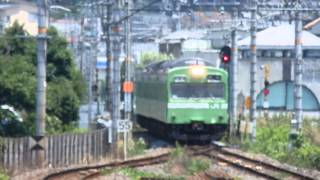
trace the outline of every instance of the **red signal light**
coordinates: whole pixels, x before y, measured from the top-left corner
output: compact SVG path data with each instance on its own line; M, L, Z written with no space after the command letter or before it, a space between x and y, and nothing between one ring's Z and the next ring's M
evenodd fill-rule
M224 63L226 64L230 62L231 58L231 48L229 46L225 46L221 48L220 53L220 60Z
M229 57L226 55L223 56L223 60L226 64L229 60Z

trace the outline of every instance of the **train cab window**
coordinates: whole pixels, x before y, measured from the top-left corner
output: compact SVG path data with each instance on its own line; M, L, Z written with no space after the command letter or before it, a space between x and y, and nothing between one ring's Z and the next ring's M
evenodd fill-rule
M171 97L174 98L224 98L224 84L221 82L216 82L212 83L172 83L171 86Z

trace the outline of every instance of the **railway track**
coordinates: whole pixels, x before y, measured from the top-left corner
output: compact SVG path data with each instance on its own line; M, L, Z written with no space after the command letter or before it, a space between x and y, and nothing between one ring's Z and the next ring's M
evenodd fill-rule
M53 173L48 175L43 179L47 180L70 179L94 179L100 176L100 169L104 168L108 168L113 169L111 168L132 167L138 167L164 163L168 161L170 157L170 152L166 152L168 153L163 153L155 156L136 159L134 159L123 161L119 161L105 164L101 165L92 166L76 168L66 170L58 172ZM202 146L198 146L198 147L193 146L193 147L187 149L188 154L192 155L200 155L204 153L208 152L212 150L212 147L208 146L206 147Z
M280 167L276 166L272 164L261 161L238 154L217 146L215 145L210 145L206 146L191 146L187 148L187 153L191 156L204 156L229 164L229 165L249 173L257 177L261 177L267 179L277 180L284 179L298 179L313 180L314 178ZM47 180L71 179L82 179L84 180L95 179L101 175L100 169L105 168L109 168L111 169L125 167L137 167L146 166L164 163L168 161L170 157L170 152L166 152L155 156L141 158L137 159L133 159L125 161L119 161L96 166L92 166L70 169L54 173L48 175L43 179ZM206 177L210 179L215 179L214 174L216 173L205 173Z
M313 180L314 178L308 176L303 174L286 169L269 163L244 156L243 155L232 152L218 146L214 145L214 149L209 152L205 152L203 155L216 160L224 162L232 166L248 172L257 176L264 178L273 180L288 179L296 179Z

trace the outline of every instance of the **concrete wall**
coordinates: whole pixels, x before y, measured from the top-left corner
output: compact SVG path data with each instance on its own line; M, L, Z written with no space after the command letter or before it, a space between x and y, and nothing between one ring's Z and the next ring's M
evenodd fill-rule
M258 94L264 87L264 74L262 66L263 65L269 64L270 68L270 76L269 81L270 83L284 79L283 78L283 73L282 75L283 70L283 66L282 61L271 59L261 59L263 60L258 60L257 67L258 65L257 74L257 78L256 89ZM251 60L249 59L240 59L238 65L238 81L239 91L238 93L242 92L245 96L250 96L250 64Z

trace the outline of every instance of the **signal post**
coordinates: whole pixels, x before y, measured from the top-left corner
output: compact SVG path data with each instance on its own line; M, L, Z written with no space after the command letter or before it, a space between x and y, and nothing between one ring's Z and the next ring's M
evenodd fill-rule
M232 58L231 65L231 85L230 83L231 89L231 111L230 116L231 114L230 121L230 133L231 135L235 135L235 133L237 125L237 92L238 84L237 86L238 80L237 76L238 74L237 68L238 66L238 54L237 35L237 30L235 27L234 29L231 33L232 40L231 41L231 54Z
M268 96L270 92L269 87L270 82L269 84L270 68L270 67L267 63L265 66L264 64L264 88L263 92L264 96L264 100L263 104L264 114L265 119L268 119L269 118L268 113L269 105Z

